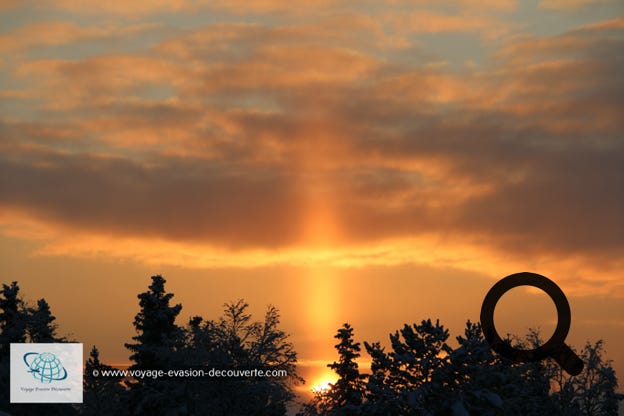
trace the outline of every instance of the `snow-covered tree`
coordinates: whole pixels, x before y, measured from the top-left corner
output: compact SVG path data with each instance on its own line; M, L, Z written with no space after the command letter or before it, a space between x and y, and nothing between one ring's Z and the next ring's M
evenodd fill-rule
M448 405L450 401L440 401L441 392L448 382L441 370L448 365L452 350L446 342L450 334L438 321L434 324L431 320L423 320L420 324L406 325L400 330L390 335L391 351L387 352L377 343L370 344L365 342L365 348L372 358L371 373L368 381L367 402L365 407L368 414L393 414L416 415L431 413L436 414L435 409Z
M360 374L358 364L356 361L360 356L360 344L354 341L353 336L353 329L347 322L338 331L334 338L338 339L338 343L334 346L338 352L339 360L327 365L328 367L335 371L338 376L337 381L331 385L327 393L330 405L332 409L331 414L340 415L354 415L359 414L359 409L362 403L365 388L363 380L365 378Z
M17 282L13 282L9 285L3 284L0 293L0 410L9 410L9 367L10 343L23 343L26 339L26 330L27 314L24 308L24 304L19 294L19 287Z
M12 415L19 416L24 415L43 414L52 416L61 415L74 415L78 413L71 404L10 404L9 395L9 382L10 368L9 363L10 343L39 342L62 342L66 339L56 336L56 325L52 322L55 320L46 301L42 299L38 301L35 308L28 307L19 294L20 289L16 281L9 285L3 284L0 293L0 409Z
M501 413L507 415L526 415L555 414L552 400L548 394L549 387L548 376L542 363L514 363L492 352L489 345L484 339L480 325L468 321L463 336L457 336L459 347L452 351L450 365L445 371L450 379L454 379L454 410L460 414L496 415ZM517 340L515 346L522 349L534 348L542 342L530 333L526 340ZM506 342L513 342L508 338Z
M271 414L285 414L287 404L295 398L293 387L303 381L297 374L296 368L297 356L293 345L288 338L288 334L279 328L280 316L278 309L273 306L269 306L262 321L255 325L251 325L251 338L245 347L248 351L251 366L266 371L282 371L289 376L283 377L270 377L259 381L255 394L259 403L264 403L264 409L271 410Z
M181 329L174 323L182 308L180 304L170 306L170 300L174 295L165 291L166 280L160 275L152 276L152 282L148 291L138 295L140 309L139 313L135 316L134 325L138 334L132 338L137 343L127 343L126 347L132 352L130 358L134 363L132 369L166 369L171 360L171 354L179 344L182 335Z
M106 372L114 370L114 368L101 362L99 356L99 351L94 345L86 362L83 384L84 391L83 404L81 407L81 414L88 416L101 416L114 415L121 416L126 414L125 409L121 404L121 399L122 395L125 390L121 385L122 377L110 375L106 376Z
M225 305L223 316L215 321L205 321L199 317L192 317L186 330L187 336L186 355L193 365L208 369L214 368L222 370L286 370L287 377L229 377L189 381L187 390L189 405L197 414L208 414L218 416L257 415L285 415L287 411L287 404L295 397L293 387L302 380L296 373L296 354L287 334L279 328L279 314L277 309L269 306L263 322L253 321L251 315L247 312L248 304L241 300Z
M183 342L183 333L180 327L176 325L175 321L182 308L180 304L171 306L170 302L173 294L165 292L165 279L159 275L151 277L152 282L147 291L138 295L140 310L133 320L137 335L133 337L134 343L128 343L124 345L132 352L130 358L134 363L129 369L136 370L169 370L178 366L180 357L177 353ZM181 384L169 379L158 379L146 378L138 381L129 381L128 405L133 413L138 414L163 415L183 413L183 393Z
M10 343L23 343L26 339L26 328L28 316L27 312L24 307L24 303L19 294L20 289L18 283L14 281L9 285L3 284L0 293L0 360L9 356L9 349Z
M37 301L37 307L29 310L29 316L27 320L27 328L26 330L29 341L35 343L45 343L64 342L65 339L56 335L57 327L55 321L56 317L52 315L49 305L44 298Z
M328 365L338 376L337 381L329 386L327 390L314 392L315 396L311 402L304 407L302 414L306 416L322 415L349 416L360 415L365 392L364 375L360 374L359 367L356 360L360 357L361 345L353 340L353 328L346 322L337 332L334 337L339 341L334 347L338 351L339 359Z
M604 358L604 343L601 339L593 343L587 342L579 354L584 363L583 371L579 375L572 377L568 375L554 362L549 362L548 366L552 387L552 395L561 414L565 416L606 416L617 415L618 409L618 401L624 399L623 395L616 393L618 383L615 372L612 366L612 361Z
M617 416L617 402L623 398L616 393L617 381L610 361L603 359L603 343L587 344L579 354L585 363L584 372L572 378L551 360L525 363L513 362L493 352L483 336L480 325L468 321L463 334L457 337L458 347L454 349L447 344L448 332L442 325L426 320L420 324L408 325L390 335L390 346L387 350L379 342L363 344L371 358L371 373L364 375L365 381L364 398L360 406L352 406L353 414L371 416L394 415L441 416L496 416L500 415L511 416ZM301 415L310 416L342 414L336 412L335 391L317 392L313 400L305 405ZM543 344L538 331L531 330L524 339L505 339L517 349L533 349ZM339 333L340 342L336 347L352 351L349 340L349 327L343 327ZM347 365L343 374L355 374L352 367ZM329 365L340 369L342 360Z
M506 369L500 361L493 353L489 345L484 339L480 325L467 321L463 334L456 337L459 346L451 352L447 365L441 371L441 376L446 378L447 400L454 414L463 415L477 415L487 416L500 414L503 407L503 400L499 393L501 386L505 384L508 379L505 374Z

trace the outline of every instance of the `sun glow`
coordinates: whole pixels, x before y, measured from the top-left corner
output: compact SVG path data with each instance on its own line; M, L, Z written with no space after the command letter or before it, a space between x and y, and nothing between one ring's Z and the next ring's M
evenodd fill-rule
M331 388L332 386L332 382L328 380L324 380L312 387L312 389L311 389L313 393L324 393L328 392Z
M336 374L332 372L324 372L314 383L311 389L312 393L318 394L326 393L330 390L332 386L337 380Z

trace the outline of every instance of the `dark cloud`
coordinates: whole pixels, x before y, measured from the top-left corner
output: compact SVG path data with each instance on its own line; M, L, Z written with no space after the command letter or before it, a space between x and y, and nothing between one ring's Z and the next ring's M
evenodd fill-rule
M342 242L361 243L427 234L485 241L490 247L522 255L538 252L619 256L624 248L624 150L622 117L624 61L618 52L624 40L623 29L613 22L605 35L603 26L588 27L556 37L526 39L509 45L499 53L493 66L481 71L454 72L430 66L408 67L383 61L374 55L332 45L308 44L310 34L293 29L271 30L254 25L225 26L224 45L204 42L220 35L213 28L169 42L151 50L158 56L135 58L121 56L101 57L73 63L48 63L51 79L44 82L53 92L62 86L77 86L71 97L83 107L62 107L53 117L72 115L73 133L49 120L25 124L8 123L3 130L6 151L0 158L0 203L49 221L100 233L128 236L154 236L176 241L198 241L235 248L272 248L298 245L316 195L324 195L340 227ZM157 101L140 99L141 87L163 84L173 89L177 98ZM95 138L71 150L41 139L58 137L63 131L69 137ZM193 61L170 60L171 56L195 57ZM225 45L238 51L238 55L223 51ZM36 72L44 80L45 65ZM257 40L264 34L270 38L265 43Z
M150 168L124 159L79 155L45 154L30 154L27 162L2 160L0 166L2 206L23 209L38 217L54 222L105 234L134 235L192 241L210 241L227 246L275 246L291 241L298 235L302 209L297 192L288 176L275 171L254 170L243 173L225 163L209 163L202 160L165 160Z

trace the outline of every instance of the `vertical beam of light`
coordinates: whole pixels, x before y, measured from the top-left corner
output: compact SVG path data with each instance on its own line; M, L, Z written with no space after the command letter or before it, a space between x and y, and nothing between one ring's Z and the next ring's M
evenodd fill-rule
M321 390L328 387L328 383L335 383L336 375L325 365L333 360L333 336L339 324L340 309L345 306L341 304L341 297L342 286L339 274L335 268L315 264L311 264L303 272L301 279L301 286L303 303L302 307L307 330L306 339L308 355L307 359L317 363L311 367L304 390L311 391ZM330 234L323 234L329 230L325 227L329 224L324 222L327 218L322 216L323 211L319 211L309 225L313 227L319 226L312 233L320 232L319 238ZM319 240L311 239L311 251Z
M311 352L305 359L323 363L314 366L309 377L308 389L318 389L320 385L336 379L325 365L331 360L333 352L333 336L339 324L337 321L342 307L341 300L342 287L339 274L334 267L323 263L323 253L335 246L340 240L340 227L338 223L333 185L325 171L327 167L326 162L333 159L329 126L322 127L316 124L307 127L303 132L298 148L297 169L299 173L299 188L306 207L301 226L301 244L309 253L310 262L300 277L302 296L302 309L307 330L306 338L308 346L307 350Z
M309 339L312 344L310 349L320 356L311 357L315 359L327 359L327 354L331 352L331 344L327 341L331 340L336 327L340 305L339 301L341 288L340 277L336 269L323 264L322 256L317 256L317 250L322 250L335 239L336 228L332 214L327 200L318 200L310 206L310 211L304 227L304 241L310 252L310 263L303 271L301 281L304 303L303 307L307 328L309 328Z
M316 268L308 270L302 279L302 286L305 304L303 308L305 314L306 326L309 332L307 339L310 344L310 349L315 355L309 358L316 360L320 360L327 359L332 350L330 341L336 329L337 311L339 307L338 298L339 283L335 273L324 268L317 269Z

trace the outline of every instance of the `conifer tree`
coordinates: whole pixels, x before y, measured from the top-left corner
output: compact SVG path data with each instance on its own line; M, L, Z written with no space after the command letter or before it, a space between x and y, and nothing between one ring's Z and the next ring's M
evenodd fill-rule
M114 414L118 416L125 414L124 408L121 404L121 397L124 390L121 384L121 377L113 375L110 373L114 368L101 362L99 356L99 351L94 345L86 362L83 386L84 391L83 404L81 410L81 414L87 416L104 416Z
M182 308L180 304L171 306L170 302L173 294L165 292L165 279L159 274L151 277L152 282L147 291L138 295L140 310L135 317L134 325L138 334L132 338L136 343L128 343L124 345L132 352L130 358L134 363L129 369L134 370L167 370L176 368L180 363L182 357L178 352L183 343L183 331L176 325L175 321ZM127 382L129 388L127 404L133 414L163 415L185 413L187 409L181 409L185 404L183 397L184 393L182 384L170 379L145 378L141 380Z
M17 282L13 282L9 285L3 284L0 293L0 410L9 410L9 383L10 367L9 363L10 347L10 343L23 343L26 339L26 330L27 314L25 310L23 301L19 295L19 287Z
M334 346L339 354L339 360L328 365L328 367L335 371L338 376L338 380L332 385L328 392L329 402L332 408L331 414L340 415L354 415L358 414L360 405L362 404L364 392L364 386L363 377L359 371L357 360L360 356L360 343L354 342L353 335L353 328L346 322L334 337L340 342Z
M130 358L134 363L131 369L165 369L171 362L171 353L175 351L181 340L181 329L174 323L182 308L180 304L170 306L170 300L174 295L165 291L166 280L160 274L151 277L152 281L148 291L138 295L140 310L133 320L137 335L132 338L137 342L124 344L132 353Z
M371 366L372 373L368 383L369 393L367 407L372 414L393 414L415 415L435 413L438 408L449 404L440 401L441 390L447 387L443 369L449 364L452 350L446 342L450 333L437 320L435 324L430 320L423 320L420 324L406 325L400 330L390 335L391 351L386 353L379 343L365 344L366 349L373 359Z
M27 314L24 308L24 303L19 294L20 289L18 283L14 281L9 285L3 284L0 293L0 360L9 356L9 349L10 343L23 343L26 339L26 334Z
M64 338L57 337L56 333L57 329L57 326L55 322L56 317L52 315L49 305L45 299L39 299L36 308L30 309L27 321L27 327L26 331L30 342L37 343L42 343L65 342Z
M358 364L356 360L360 357L360 344L354 341L353 334L353 328L346 322L337 332L334 337L339 342L333 347L338 351L339 360L327 365L338 375L337 381L329 386L326 391L315 391L313 400L304 406L301 415L308 416L324 415L341 416L352 416L362 414L362 406L366 389L364 382L365 376L360 373Z
M53 416L60 415L77 415L77 409L72 404L10 404L9 395L9 377L10 373L9 366L10 343L39 342L64 342L65 339L56 335L55 317L51 314L50 307L44 299L39 300L35 308L28 307L19 295L19 287L16 281L9 285L3 284L0 293L0 339L0 384L1 388L0 409L16 416L42 414Z

